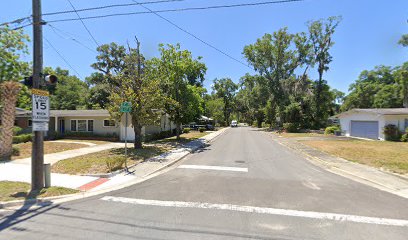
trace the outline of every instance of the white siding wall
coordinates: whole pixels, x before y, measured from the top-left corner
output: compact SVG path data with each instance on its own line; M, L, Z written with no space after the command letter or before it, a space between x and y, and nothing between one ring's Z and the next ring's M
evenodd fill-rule
M383 116L375 114L369 113L350 113L348 114L340 117L340 123L342 131L344 132L346 136L350 136L351 132L351 121L378 121L379 123L379 130L378 128L379 134L379 138L384 141L384 135L382 132L383 127L385 122Z
M119 123L116 124L116 126L110 127L104 127L102 122L106 119L110 119L107 117L60 117L62 118L57 118L59 119L63 118L65 121L65 131L71 131L71 120L76 120L74 119L81 120L79 119L93 120L94 124L93 126L94 130L93 133L98 134L104 135L105 134L111 134L116 133L114 134L119 135L120 132Z
M162 131L167 131L171 129L175 129L175 124L170 121L168 116L167 115L161 117L161 121L160 125L156 126L144 126L142 129L142 135L157 133L161 132ZM129 114L128 118L127 135L127 139L132 142L135 138L134 131L133 127L131 123L131 117ZM125 139L125 114L124 114L121 119L120 128L120 140L124 141Z
M408 115L388 115L384 116L385 121L385 125L392 124L398 127L400 131L404 132L405 130L405 119L408 119Z
M379 123L379 136L380 140L384 140L383 127L389 124L392 124L398 127L400 131L404 132L405 130L405 120L408 119L408 115L380 115L368 113L350 113L348 114L340 117L340 123L342 131L344 132L346 136L350 136L351 121L378 121Z

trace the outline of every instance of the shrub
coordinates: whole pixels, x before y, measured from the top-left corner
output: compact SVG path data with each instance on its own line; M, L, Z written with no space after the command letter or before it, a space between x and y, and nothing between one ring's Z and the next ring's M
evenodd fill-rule
M340 127L338 126L329 126L328 128L327 126L324 132L326 135L334 134L336 130L337 131L340 131Z
M20 154L20 149L18 147L14 146L12 148L12 156L19 156Z
M204 132L206 129L207 128L200 127L199 130L200 132Z
M191 130L191 128L184 128L183 131L183 133L189 133Z
M17 126L14 126L13 129L13 136L15 136L19 135L19 134L22 130L23 129Z
M406 133L402 135L400 140L402 141L400 142L408 142L408 133Z
M116 133L112 133L98 134L90 132L74 132L66 131L63 135L63 137L68 138L75 139L79 139L98 140L117 141L120 139Z
M126 158L125 157L121 157L117 156L119 157L111 157L106 159L106 164L109 171L110 172L112 172L117 170L122 169L123 166L125 162Z
M261 124L262 128L270 128L271 125L267 123L263 122L262 121L262 126Z
M290 133L294 133L299 131L299 127L298 124L294 123L283 123L283 128L284 128L286 132Z
M27 142L32 141L32 136L34 136L30 133L31 134L24 134L16 136L13 137L13 144L23 143Z
M389 124L385 126L383 132L385 136L385 140L390 141L399 141L400 139L400 135L401 135L398 128L394 125L393 124Z

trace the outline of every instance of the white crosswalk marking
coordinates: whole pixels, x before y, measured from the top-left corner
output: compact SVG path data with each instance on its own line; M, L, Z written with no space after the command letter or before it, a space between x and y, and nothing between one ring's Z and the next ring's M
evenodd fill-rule
M188 169L211 170L226 171L244 172L248 172L248 168L232 167L217 166L199 165L181 165L177 167L179 168Z
M106 196L100 200L115 202L118 202L139 205L145 205L165 207L190 208L208 209L225 210L243 212L265 214L307 218L320 219L344 222L352 222L370 224L404 227L408 227L408 220L396 219L369 217L354 215L339 214L333 213L328 213L305 211L258 207L228 204L217 204L197 202L167 201L138 199L120 197Z

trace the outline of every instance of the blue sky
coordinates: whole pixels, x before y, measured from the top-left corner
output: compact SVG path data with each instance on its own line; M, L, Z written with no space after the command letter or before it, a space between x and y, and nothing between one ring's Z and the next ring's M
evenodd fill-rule
M163 16L225 52L240 60L245 61L242 54L243 47L254 42L263 35L287 26L290 32L306 31L306 21L340 15L344 18L334 36L335 44L331 50L333 61L324 77L332 87L347 92L349 84L356 80L361 71L381 64L395 66L408 60L408 50L396 44L401 35L408 32L408 0L306 0L301 2L266 5L258 7L248 7L172 13L162 13ZM85 20L86 25L100 44L114 42L125 44L127 40L132 41L136 35L141 42L142 52L149 58L158 55L157 47L159 43L180 43L182 48L190 50L194 56L202 56L208 68L205 85L208 89L214 78L229 77L238 82L240 77L251 70L210 48L156 16L151 14L115 17L91 20ZM94 71L90 66L95 60L95 53L68 38L73 37L91 49L96 49L95 44L79 21L68 22L52 23L53 26L63 31L54 31L48 26L44 26L44 35L68 61L83 79ZM261 2L265 0L186 0L181 2L161 4L146 5L153 10L254 2ZM0 11L0 23L31 14L31 0L17 0L4 2ZM69 70L73 74L77 75L58 55L44 40L44 66L60 66ZM131 0L70 0L77 9L119 3L131 3ZM42 0L43 13L72 9L67 0ZM139 6L80 13L82 17L110 13L147 11ZM76 14L68 14L60 16L44 17L44 20L67 18L75 18ZM313 78L317 77L316 70L311 70L309 74ZM31 35L31 27L26 27L26 32ZM31 60L31 55L26 58Z

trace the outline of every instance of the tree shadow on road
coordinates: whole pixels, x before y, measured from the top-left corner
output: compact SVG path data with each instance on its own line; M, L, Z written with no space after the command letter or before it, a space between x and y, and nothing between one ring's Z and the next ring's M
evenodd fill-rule
M40 202L42 203L38 204L37 203L36 199L27 199L19 209L14 211L12 214L8 215L5 216L0 219L0 232L17 224L23 222L32 218L36 216L44 213L50 210L58 207L60 205L51 205L52 202L48 201ZM24 229L20 228L16 229L19 231L24 231ZM35 209L31 209L32 207L36 207Z

